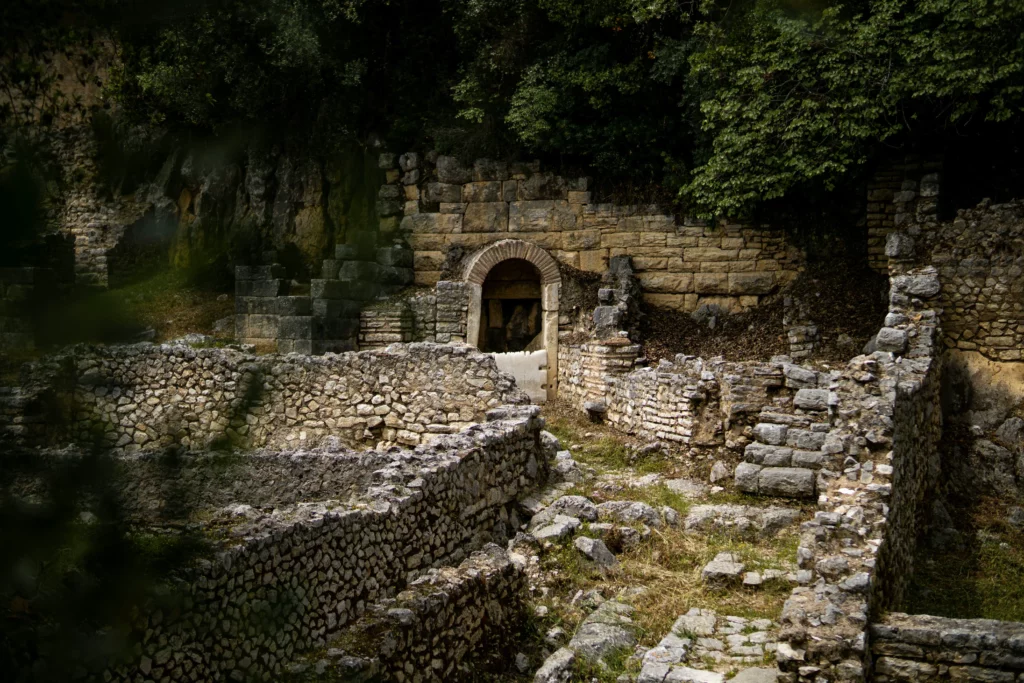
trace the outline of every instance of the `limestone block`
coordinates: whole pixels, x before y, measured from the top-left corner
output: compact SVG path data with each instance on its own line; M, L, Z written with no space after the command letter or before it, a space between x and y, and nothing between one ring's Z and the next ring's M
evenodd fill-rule
M579 250L594 249L599 247L601 239L600 232L596 230L574 230L563 233L563 244L566 249Z
M509 232L546 232L575 230L577 225L577 217L566 200L533 200L512 202L509 206Z
M758 472L758 494L763 495L797 498L806 498L815 496L815 489L816 479L813 471L809 469L790 467L767 467Z
M637 256L633 258L633 264L634 268L637 272L655 270L666 270L668 258L657 256Z
M504 202L497 201L493 202L475 202L468 204L463 221L463 232L470 233L506 233L509 228L509 205Z
M634 247L639 246L640 236L639 232L617 232L615 233L604 233L601 237L601 243L603 247Z
M694 290L694 275L687 273L639 273L637 278L645 292L679 294L684 294Z
M423 213L411 216L405 216L401 223L401 229L405 232L415 234L448 234L461 232L463 216L458 214Z
M580 268L585 271L599 273L604 273L607 268L608 262L608 253L606 249L597 249L595 250L586 250L580 251Z
M439 182L432 182L426 184L424 188L423 197L424 201L431 204L444 203L458 203L463 201L462 196L462 185Z
M683 311L690 311L695 310L697 303L697 294L670 294L643 292L643 299L647 304Z
M502 201L501 190L502 192L502 183L499 181L491 181L487 182L473 182L462 185L462 197L461 201L466 203L479 202L497 202Z
M419 233L414 233L407 236L406 238L411 248L415 251L443 251L447 243L445 234Z
M519 181L517 200L522 201L551 200L567 200L568 189L564 179L549 173L536 173L523 180Z
M794 405L805 410L816 411L823 411L828 409L829 399L829 391L822 389L810 389L806 388L798 390L794 398Z
M738 464L734 474L734 480L736 488L742 492L756 494L758 491L758 485L759 475L763 468L763 466L748 462Z
M904 330L888 327L883 327L878 332L875 338L875 343L877 350L900 354L906 352L907 342L907 334Z
M430 270L437 271L441 270L445 258L443 252L439 251L416 251L414 254L413 265L415 270Z
M436 166L438 178L442 183L460 185L473 181L473 171L462 165L460 161L455 157L449 156L439 156L436 162Z
M728 274L724 273L697 273L694 277L694 290L699 294L727 294L729 290Z
M728 291L732 294L751 294L764 295L772 292L775 287L775 278L773 274L769 272L756 272L750 273L734 272L729 274L728 279Z

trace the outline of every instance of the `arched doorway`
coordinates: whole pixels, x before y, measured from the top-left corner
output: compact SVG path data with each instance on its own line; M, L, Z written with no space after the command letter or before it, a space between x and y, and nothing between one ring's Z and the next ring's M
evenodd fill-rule
M533 244L519 240L503 240L485 248L472 257L467 264L465 279L470 288L467 334L469 344L494 354L499 366L522 378L516 366L528 360L518 358L514 354L528 354L541 359L541 383L526 390L535 400L554 399L557 389L558 318L560 276L557 262L547 252Z
M542 329L541 286L539 273L533 264L523 259L508 259L495 266L487 275L483 284L479 336L479 347L482 351L500 353L543 350Z

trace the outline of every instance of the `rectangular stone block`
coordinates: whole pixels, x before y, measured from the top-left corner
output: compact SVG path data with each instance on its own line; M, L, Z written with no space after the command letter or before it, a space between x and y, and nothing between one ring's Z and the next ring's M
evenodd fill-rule
M579 250L595 249L600 247L601 236L598 230L575 230L563 232L563 245L566 249Z
M608 262L608 254L606 249L598 249L596 250L588 250L580 251L580 268L585 271L597 273L603 273L607 270Z
M728 293L728 275L724 273L697 273L694 277L694 290L699 294L724 294Z
M691 247L683 249L683 257L688 261L735 261L738 257L738 249L724 249L713 247Z
M459 214L423 213L404 217L401 224L401 229L408 233L450 234L461 232L463 216Z
M280 316L278 322L278 337L282 339L312 339L313 324L313 320L312 316Z
M282 316L310 316L312 311L310 296L288 296L273 299L274 305L274 312Z
M769 272L755 272L751 273L735 272L728 275L728 293L737 295L741 294L748 295L762 295L767 294L773 291L776 283L774 275Z
M502 183L499 181L491 181L487 182L473 182L462 185L462 202L467 203L478 202L489 203L502 201L501 190L502 192Z
M697 295L691 293L681 294L655 293L643 292L643 300L650 305L682 311L692 311L696 309L697 305Z
M467 205L463 221L463 233L506 233L509 229L509 205L500 201L492 202L475 202Z
M602 247L634 247L639 246L640 240L640 232L617 232L615 233L603 233L601 239L601 243Z
M685 294L693 291L693 275L688 273L676 273L644 272L637 275L643 289L653 293Z
M441 251L418 251L414 253L413 265L415 270L433 270L437 271L441 270L444 262L444 253Z
M356 301L341 299L315 299L312 303L312 307L313 315L321 319L346 318L355 318L359 316L361 309L361 303Z
M577 216L566 200L537 200L535 201L520 201L512 202L509 206L509 232L545 232L575 230L577 225Z
M758 472L758 494L762 495L793 498L814 498L816 479L814 472L808 469L791 467L767 467Z
M418 270L415 271L415 284L422 286L433 286L440 280L441 272L439 271L432 271Z
M274 315L248 315L246 322L246 336L249 338L256 338L270 339L278 337L278 316Z
M430 182L425 185L423 189L423 200L428 203L434 204L445 203L457 203L462 201L462 185L448 183Z
M408 235L407 240L409 244L414 251L441 251L445 248L446 242L446 235L436 234L415 234Z

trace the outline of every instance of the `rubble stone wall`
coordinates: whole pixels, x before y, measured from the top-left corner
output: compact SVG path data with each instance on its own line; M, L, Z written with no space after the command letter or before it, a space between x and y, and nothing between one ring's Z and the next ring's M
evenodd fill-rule
M49 359L26 384L44 392L54 385L54 371L73 387L74 410L67 418L67 437L81 443L98 443L121 454L158 449L176 443L195 451L218 445L282 448L316 444L331 435L348 444L374 444L381 441L413 445L438 434L452 433L483 419L485 411L503 403L529 402L510 376L499 373L492 359L468 347L425 343L395 346L391 349L323 356L258 356L225 349L196 349L184 346L75 347L63 357Z
M914 248L913 242L918 242L916 249L918 260L938 267L941 287L938 305L943 309L943 326L946 346L968 351L976 351L995 361L1024 361L1024 249L1024 199L1005 204L990 206L984 203L973 209L963 210L951 222L919 221L906 231L905 244L893 246L899 249Z
M955 619L923 615L893 613L871 626L871 650L874 657L874 680L878 683L945 681L958 681L974 683L1014 683L1024 677L1024 624L980 619Z
M384 601L377 610L383 614L368 614L364 624L357 624L351 631L374 631L379 635L363 646L361 671L390 680L403 680L409 671L415 671L425 681L473 681L477 673L465 666L474 659L509 659L508 645L519 635L526 610L526 583L524 571L510 561L506 552L496 545L488 545L481 551L475 552L459 566L430 570L413 582L393 600Z
M803 257L778 228L731 224L709 226L693 221L680 222L655 206L624 206L592 203L587 178L569 179L542 172L538 164L511 164L481 159L466 168L453 157L412 154L384 154L379 161L389 180L381 189L378 205L383 235L405 238L413 249L416 284L431 285L442 279L451 250L472 250L503 239L518 238L538 245L564 264L587 272L604 273L612 256L630 255L648 303L689 311L704 303L716 303L732 310L748 309L792 280L800 269Z
M888 274L888 257L886 253L886 237L895 230L903 230L911 223L918 220L934 220L938 210L942 163L940 159L909 156L885 165L874 174L868 184L867 203L868 260L871 267L883 274Z
M866 681L870 671L869 620L897 602L913 569L914 546L923 529L921 512L936 483L940 460L937 448L942 426L937 390L941 378L939 314L932 308L939 290L938 274L934 267L921 267L890 249L890 311L877 337L878 351L852 359L844 369L824 374L828 390L803 390L805 408L810 400L819 400L818 414L826 426L821 445L822 458L817 480L818 512L802 528L797 558L800 569L809 572L807 585L795 588L783 609L778 662L786 681ZM890 244L900 237L889 235Z
M298 654L325 646L343 627L357 619L370 604L395 595L409 583L422 590L416 579L427 569L460 562L473 550L495 541L504 543L519 523L512 503L545 480L548 466L539 435L543 424L535 407L502 410L498 420L473 427L412 451L389 453L390 463L375 472L359 506L339 510L311 509L279 510L236 533L228 529L225 536L246 539L196 567L179 585L187 591L188 607L175 615L156 609L140 609L134 635L141 640L140 649L127 660L103 673L103 680L123 681L236 680L278 678ZM459 594L441 589L437 598L459 600ZM469 631L446 642L474 637ZM458 606L454 604L439 611L445 615ZM405 651L403 656L420 657L422 653ZM423 612L431 625L441 623ZM511 580L502 590L515 587Z

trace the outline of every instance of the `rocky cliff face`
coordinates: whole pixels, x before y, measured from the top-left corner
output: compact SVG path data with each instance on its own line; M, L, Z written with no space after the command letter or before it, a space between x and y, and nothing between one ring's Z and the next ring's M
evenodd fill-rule
M200 141L149 127L120 125L101 118L91 125L65 129L51 138L51 146L63 177L51 220L52 227L76 236L76 284L101 287L114 286L164 263L185 269L205 265L215 258L244 262L251 254L270 249L278 250L295 276L317 275L315 265L339 243L371 239L377 229L376 192L383 179L374 155L357 145L327 153L290 144L273 144L255 136L234 135Z

